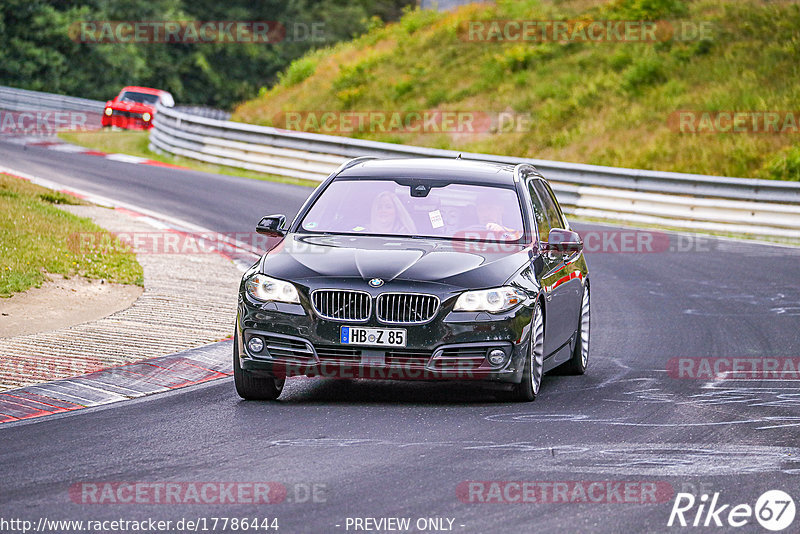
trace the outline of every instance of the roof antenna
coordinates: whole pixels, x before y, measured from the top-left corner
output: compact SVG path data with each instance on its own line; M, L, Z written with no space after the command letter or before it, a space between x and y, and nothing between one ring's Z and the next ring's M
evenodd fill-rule
M462 155L460 152L456 159L456 160L460 160L462 159Z

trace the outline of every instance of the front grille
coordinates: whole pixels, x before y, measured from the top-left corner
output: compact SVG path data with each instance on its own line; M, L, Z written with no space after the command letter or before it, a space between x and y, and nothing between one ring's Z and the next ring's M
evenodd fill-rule
M468 370L475 369L481 366L484 361L488 347L476 346L478 347L455 347L443 349L433 360L433 367L440 370Z
M364 321L368 320L371 314L371 308L372 300L370 295L366 292L347 290L329 290L325 289L312 292L312 304L316 312L322 317L328 319L346 321Z
M304 363L313 359L313 351L310 345L302 341L294 339L273 335L261 335L265 343L266 352L273 358L283 360L288 360L299 363Z
M138 113L121 110L115 110L117 109L112 110L112 115L119 116L131 118L140 118L142 117L142 113Z
M377 300L377 316L380 321L386 323L401 323L406 324L423 323L432 319L438 310L439 304L439 298L433 295L405 293L382 293Z
M432 353L424 351L400 350L393 350L385 353L385 359L386 365L390 366L407 368L426 367Z
M319 361L344 362L360 362L361 358L361 350L356 348L332 346L319 346L315 347Z

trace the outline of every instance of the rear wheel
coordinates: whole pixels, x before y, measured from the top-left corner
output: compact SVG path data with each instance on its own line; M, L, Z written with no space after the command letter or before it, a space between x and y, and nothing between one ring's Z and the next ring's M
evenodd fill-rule
M498 398L505 401L522 402L529 402L535 400L539 392L543 373L544 327L542 313L537 302L531 324L531 331L522 379L519 384L514 384L512 390L498 392Z
M581 306L581 312L579 328L577 334L576 341L571 359L562 366L564 373L568 374L583 375L586 371L588 364L590 341L590 328L591 324L590 315L590 297L589 286L587 283L584 289Z
M248 400L276 400L280 395L284 386L285 378L277 378L270 376L258 376L241 368L238 345L238 331L234 338L233 361L235 387L238 395L242 398Z

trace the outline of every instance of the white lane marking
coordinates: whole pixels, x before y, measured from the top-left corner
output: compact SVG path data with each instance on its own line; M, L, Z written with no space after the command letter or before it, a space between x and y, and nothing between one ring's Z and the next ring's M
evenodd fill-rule
M149 161L147 158L145 158L123 154L116 153L114 154L108 154L104 157L110 160L128 163L143 163Z
M86 152L90 150L86 148L74 145L63 143L65 144L58 144L50 145L46 147L51 150L55 150L60 152L79 153Z
M137 219L157 229L170 229L170 226L158 220L148 216L144 216Z

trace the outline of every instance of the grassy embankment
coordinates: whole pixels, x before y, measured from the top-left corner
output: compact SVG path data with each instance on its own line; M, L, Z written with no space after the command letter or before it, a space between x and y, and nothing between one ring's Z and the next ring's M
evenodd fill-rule
M9 175L0 174L0 212L3 216L0 220L0 297L6 297L34 286L38 287L48 279L48 273L62 275L66 277L79 276L119 283L143 285L143 271L133 254L124 252L125 246L88 219L75 216L57 208L56 204L86 204L74 197L46 189ZM81 233L103 234L103 238L96 241L108 244L118 243L104 250L84 254L76 244L76 236Z
M617 0L600 3L583 0L498 0L495 5L471 5L448 14L413 10L396 23L376 28L355 40L309 54L291 64L276 85L236 109L233 120L282 127L286 111L363 111L480 110L530 113L534 127L520 133L408 133L360 131L356 137L452 149L635 168L732 176L800 180L800 133L766 134L733 133L715 134L681 134L668 125L669 116L678 110L716 111L797 111L800 97L800 7L795 2L750 0ZM514 20L669 20L708 25L711 38L657 42L477 42L468 40L469 21Z

